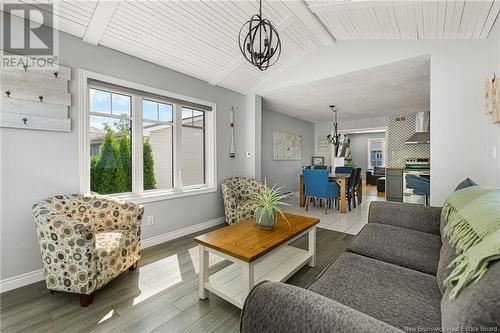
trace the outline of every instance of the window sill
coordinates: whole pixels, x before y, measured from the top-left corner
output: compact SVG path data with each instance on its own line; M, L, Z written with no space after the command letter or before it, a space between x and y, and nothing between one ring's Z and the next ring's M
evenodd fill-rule
M217 192L217 188L213 187L203 187L201 188L190 188L179 190L167 190L147 191L140 194L133 193L117 194L107 195L121 200L126 200L135 203L140 204L174 199L191 196L212 193Z

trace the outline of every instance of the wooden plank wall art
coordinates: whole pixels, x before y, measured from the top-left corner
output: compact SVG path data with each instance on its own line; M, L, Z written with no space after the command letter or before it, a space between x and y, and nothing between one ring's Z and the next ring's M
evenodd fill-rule
M68 83L71 78L71 69L60 65L58 71L46 70L14 70L1 72L0 127L24 129L70 132L71 128L71 121L68 114L68 107L71 106L71 96L68 90Z
M486 81L486 113L492 116L493 123L500 123L500 78L496 78L493 73Z

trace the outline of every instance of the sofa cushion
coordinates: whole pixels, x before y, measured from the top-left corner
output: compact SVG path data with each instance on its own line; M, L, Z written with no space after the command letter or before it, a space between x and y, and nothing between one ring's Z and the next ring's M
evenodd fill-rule
M368 223L351 243L348 247L349 251L390 263L416 270L429 274L436 275L438 266L441 243L441 239L439 236L418 231L395 226L375 223Z
M385 167L374 166L374 170L373 174L376 175L381 176L385 176Z
M444 285L444 281L453 270L454 269L448 267L451 262L455 259L457 255L454 249L446 236L442 236L442 245L440 250L440 254L437 272L437 280L438 286L442 294L445 292L446 286Z
M454 331L452 332L464 331L460 328L468 328L469 332L475 331L480 332L498 332L500 325L500 260L490 263L489 267L485 274L477 281L468 285L460 291L456 298L452 300L449 299L450 288L447 289L442 298L441 305L443 328L447 331Z
M351 307L361 312L399 328L408 330L419 327L439 327L441 323L440 308L441 295L434 276L352 253L345 252L323 272L321 276L307 288L312 291Z

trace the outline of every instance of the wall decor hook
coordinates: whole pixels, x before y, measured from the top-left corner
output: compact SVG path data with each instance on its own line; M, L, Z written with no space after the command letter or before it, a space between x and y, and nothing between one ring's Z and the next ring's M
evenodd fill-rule
M58 78L58 72L57 71L53 73L55 78Z
M7 97L10 97L11 92L9 91L11 90L8 90L4 93L6 93Z
M43 97L41 94L39 97L40 102L43 102Z
M23 65L24 70L27 71L28 67L28 65Z
M23 123L26 125L27 123L27 118L22 118Z

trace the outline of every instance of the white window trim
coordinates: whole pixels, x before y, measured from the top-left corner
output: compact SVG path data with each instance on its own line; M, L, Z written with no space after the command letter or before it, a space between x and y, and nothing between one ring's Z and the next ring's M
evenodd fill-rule
M387 139L385 138L371 138L367 139L367 170L373 170L374 168L372 164L371 163L371 146L373 142L382 142L383 162L383 166L381 167L385 167L387 163L387 151L386 147L387 143Z
M90 71L78 69L79 95L78 101L79 127L79 193L84 194L90 194L90 156L89 133L89 100L88 96L89 80L96 80L119 86L192 103L210 106L213 110L205 113L206 129L205 162L206 183L201 185L188 186L166 190L150 190L146 191L142 190L143 170L138 157L142 155L142 138L135 137L142 133L142 123L136 119L142 119L142 105L136 105L135 109L141 111L132 113L134 130L132 140L134 147L132 154L134 160L132 173L137 181L133 182L133 193L107 194L109 196L138 203L144 203L165 200L210 193L217 191L217 183L216 118L216 104L211 102L175 93L164 90ZM174 168L175 172L174 181L177 180L178 184L182 184L181 174L177 157ZM134 97L132 103L140 104ZM174 146L174 155L176 149L182 148Z

